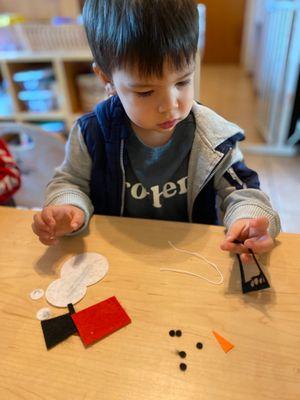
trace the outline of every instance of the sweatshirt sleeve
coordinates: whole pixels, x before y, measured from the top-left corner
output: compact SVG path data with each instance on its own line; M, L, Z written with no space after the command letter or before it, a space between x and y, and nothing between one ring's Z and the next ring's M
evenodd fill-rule
M79 125L76 123L72 128L66 145L64 162L57 168L56 167L54 176L47 186L44 206L53 205L62 205L66 204L75 206L81 208L85 214L85 224L77 233L85 229L94 210L91 201L89 197L90 193L90 179L92 162L82 135Z
M227 229L238 219L251 218L255 218L261 216L267 217L269 221L269 232L272 238L276 237L280 231L281 227L279 215L272 207L270 200L266 194L260 190L260 183L257 173L247 167L242 159L238 160L233 160L233 163L223 171L222 175L215 178L215 187L220 203L220 207L224 215L223 220L224 224Z

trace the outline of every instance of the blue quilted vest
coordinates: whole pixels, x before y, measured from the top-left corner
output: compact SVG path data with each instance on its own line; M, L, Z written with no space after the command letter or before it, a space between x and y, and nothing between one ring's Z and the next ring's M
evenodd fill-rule
M122 195L124 175L122 171L122 162L125 169L128 162L128 157L126 149L126 139L128 138L130 130L129 120L118 96L113 96L107 100L98 104L93 111L79 118L78 122L85 142L92 161L92 167L90 181L90 196L94 209L95 214L99 214L119 216L123 215L122 204ZM217 225L218 221L216 206L216 195L213 184L213 178L207 182L195 200L193 207L192 221L200 223ZM217 148L225 154L234 145L237 140L241 140L241 133L228 140ZM122 147L122 141L124 145L124 150Z

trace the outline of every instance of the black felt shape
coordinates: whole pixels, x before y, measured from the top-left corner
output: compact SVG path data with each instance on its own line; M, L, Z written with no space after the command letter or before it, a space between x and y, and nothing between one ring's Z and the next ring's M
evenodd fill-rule
M50 349L59 343L67 339L67 338L78 331L70 315L75 312L73 305L68 305L69 313L53 318L46 320L41 321L42 328L47 349Z
M169 333L170 336L173 337L175 336L175 331L174 330L170 330Z
M253 252L250 249L250 251L257 266L259 271L259 274L254 276L248 281L245 280L245 277L244 268L239 254L237 254L239 265L241 277L241 280L242 290L244 294L247 293L255 291L264 290L262 289L270 288L268 281L261 268Z
M198 349L202 349L203 348L203 344L200 342L199 341L196 345L196 346Z
M181 363L180 366L179 366L182 371L185 371L187 369L187 365L185 363Z
M239 254L236 254L239 264L241 279L242 290L244 294L250 292L262 290L270 287L269 283L260 266L252 249L249 249L250 254L251 253L257 267L259 271L259 274L254 276L248 281L246 281L245 276L244 267ZM243 242L236 239L233 243L239 244L243 244Z
M181 330L176 330L176 332L175 333L177 337L181 337L182 335L182 334Z
M75 311L74 307L72 303L68 304L67 306L70 314L74 314L75 312Z
M181 358L186 358L186 352L183 351L179 351L178 354Z

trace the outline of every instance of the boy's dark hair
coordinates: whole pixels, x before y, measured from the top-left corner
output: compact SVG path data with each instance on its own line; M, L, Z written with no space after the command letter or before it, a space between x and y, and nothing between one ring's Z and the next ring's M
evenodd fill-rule
M178 70L193 61L197 50L198 36L198 15L197 6L194 0L86 0L83 9L83 19L90 47L95 61L99 68L110 78L116 69L128 66L137 66L140 74L144 76L162 76L164 60L167 61Z

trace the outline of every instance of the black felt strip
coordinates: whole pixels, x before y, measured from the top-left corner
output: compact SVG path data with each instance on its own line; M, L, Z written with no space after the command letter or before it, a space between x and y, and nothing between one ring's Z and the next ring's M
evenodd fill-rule
M259 274L255 275L256 276L251 277L251 279L247 281L245 279L244 267L239 254L236 254L239 264L241 279L242 290L244 294L250 292L257 291L265 289L270 288L270 287L269 283L260 266L253 252L250 250L259 271Z
M59 343L65 340L73 334L77 333L77 329L70 315L75 312L73 305L68 305L69 313L50 319L41 321L42 328L47 349L50 349Z
M72 303L68 304L67 306L70 314L74 314L75 312L75 311L74 307Z
M265 289L270 288L269 282L268 281L262 269L259 264L257 259L252 249L248 249L252 256L259 271L259 274L253 276L250 280L246 281L245 276L244 267L239 254L236 254L238 261L240 270L242 290L244 294L250 292L257 291ZM244 242L237 239L233 241L233 243L238 244L243 244Z

